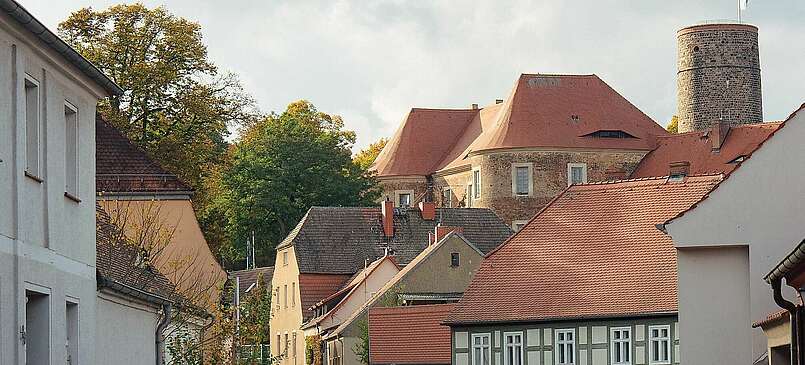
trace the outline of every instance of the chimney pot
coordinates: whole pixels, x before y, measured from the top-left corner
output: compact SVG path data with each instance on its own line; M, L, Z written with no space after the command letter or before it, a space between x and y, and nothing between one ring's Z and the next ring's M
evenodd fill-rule
M382 220L383 230L385 237L393 237L394 223L394 203L387 199L381 204Z
M435 227L435 234L434 243L438 242L447 235L452 232L461 233L463 233L463 228L461 227L442 226L441 224Z
M471 109L475 110L479 109L479 105L477 103L473 103L472 105L471 103Z
M435 203L430 201L427 202L423 201L419 203L419 208L421 212L421 215L423 220L434 220L435 218Z

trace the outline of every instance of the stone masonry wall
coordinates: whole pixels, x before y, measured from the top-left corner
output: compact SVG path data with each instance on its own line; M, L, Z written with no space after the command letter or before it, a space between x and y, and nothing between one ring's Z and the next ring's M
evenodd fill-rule
M713 122L721 120L731 125L763 122L757 27L744 24L710 24L684 28L678 32L678 103L679 133L709 129Z

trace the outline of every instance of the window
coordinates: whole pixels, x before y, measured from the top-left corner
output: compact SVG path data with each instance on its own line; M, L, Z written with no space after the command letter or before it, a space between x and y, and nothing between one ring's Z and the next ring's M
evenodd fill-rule
M661 325L659 326L649 326L649 359L650 364L670 364L670 325Z
M68 301L66 304L66 332L67 338L65 343L67 356L67 364L77 364L79 360L78 350L79 348L79 306L77 302L72 302Z
M473 197L474 199L478 199L480 198L481 190L481 181L480 170L478 169L474 169L472 173L473 173L473 178L472 185Z
M283 288L284 292L283 291L283 296L284 308L288 309L288 287L286 283Z
M292 356L295 360L297 356L297 333L295 332L293 332L292 337Z
M275 296L274 301L276 301L276 310L278 313L281 308L280 301L279 302L280 296L280 288L278 285L275 289ZM278 342L279 344L279 341Z
M532 169L533 165L530 163L512 163L512 192L514 196L529 196L533 194L533 184L532 180L533 174Z
M277 332L276 339L276 355L280 356L282 352L281 343L281 335L278 333Z
M556 360L557 364L562 365L575 364L575 329L559 329L555 331L556 353Z
M287 251L283 251L282 256L283 262L283 266L287 266L288 264L288 253Z
M460 264L460 254L457 252L452 252L451 255L451 267L458 267Z
M65 129L65 193L72 197L77 199L78 195L78 116L78 110L71 104L66 101L64 107Z
M289 336L287 332L284 335L284 354L288 355L289 345Z
M490 336L489 332L484 334L472 334L472 365L491 365L491 355Z
M26 75L24 83L25 101L26 139L26 166L25 171L27 175L35 179L39 180L41 175L40 172L41 136L41 116L40 93L39 82L29 75Z
M473 189L472 188L472 184L468 184L466 188L466 206L470 209L473 205L472 193Z
M611 328L611 347L612 365L618 365L631 364L631 327L621 327L619 328Z
M587 183L587 165L583 163L569 163L567 168L568 172L568 186L575 184L582 184Z
M515 232L519 232L528 222L527 220L516 220L512 222L512 230Z
M292 287L290 295L291 297L291 307L294 308L295 306L295 294L296 290L295 283L296 282L292 283Z
M445 207L452 207L452 190L449 188L444 188L442 191L442 206Z
M508 332L504 334L504 365L522 365L523 361L522 332Z
M394 192L396 197L395 202L398 207L408 207L412 205L414 192L413 190L399 190Z

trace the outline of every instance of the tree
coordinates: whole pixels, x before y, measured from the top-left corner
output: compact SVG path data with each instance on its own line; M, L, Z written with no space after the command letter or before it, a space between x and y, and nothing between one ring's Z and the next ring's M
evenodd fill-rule
M286 111L279 115L273 114L244 130L240 140L231 150L231 164L221 175L221 194L217 196L212 210L225 217L229 256L233 259L243 258L245 242L254 234L256 238L256 253L258 264L273 264L274 248L293 228L311 206L365 206L374 204L379 195L375 180L351 159L351 148L355 140L355 133L343 129L344 124L340 117L320 112L308 101L298 101L289 105Z
M671 120L666 127L666 130L671 133L676 134L678 133L678 116L674 115Z
M232 74L221 74L209 59L199 24L173 15L160 6L151 10L139 3L128 5L117 5L101 11L86 7L73 13L57 27L61 37L124 89L124 95L111 97L99 105L99 111L115 126L169 170L175 173L196 189L200 188L209 166L219 163L227 148L226 138L229 134L229 128L256 120L258 113L251 98L245 94L236 76Z
M385 146L389 140L382 138L381 139L371 144L365 149L361 150L353 159L356 164L365 170L369 169Z

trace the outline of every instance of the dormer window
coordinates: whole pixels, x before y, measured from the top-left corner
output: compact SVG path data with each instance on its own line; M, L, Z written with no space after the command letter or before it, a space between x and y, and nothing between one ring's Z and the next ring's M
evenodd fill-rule
M636 137L624 131L620 130L601 130L591 133L587 134L583 137L606 138L636 138Z

